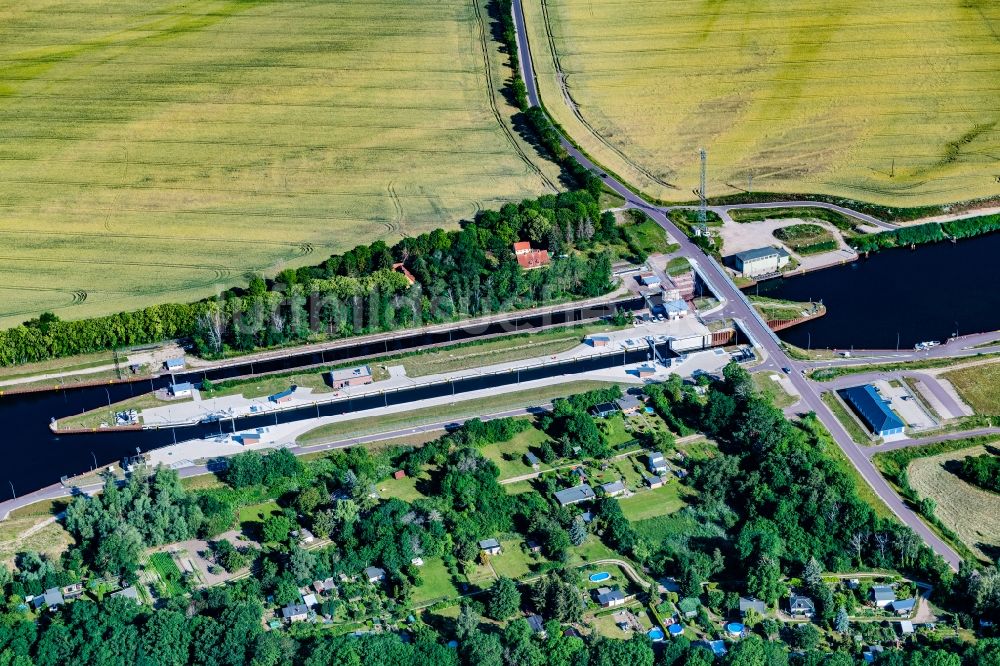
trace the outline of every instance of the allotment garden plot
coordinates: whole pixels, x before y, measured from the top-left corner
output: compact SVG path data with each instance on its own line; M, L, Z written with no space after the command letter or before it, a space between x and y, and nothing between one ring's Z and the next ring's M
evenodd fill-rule
M492 42L485 2L271 2L133 3L100 1L15 3L0 1L0 229L0 326L12 325L48 309L70 319L209 295L221 287L243 282L245 273L322 262L330 253L384 237L388 242L472 217L478 210L550 191L557 181L555 165L542 161L509 125L513 111L498 91L508 73L498 46Z
M546 107L581 146L602 164L654 196L673 201L692 200L699 181L699 147L708 149L708 195L736 194L746 190L841 195L893 206L936 204L997 194L997 156L1000 151L1000 80L999 3L980 0L916 0L907 3L770 1L749 4L675 0L580 2L573 0L525 0L525 10L541 91Z

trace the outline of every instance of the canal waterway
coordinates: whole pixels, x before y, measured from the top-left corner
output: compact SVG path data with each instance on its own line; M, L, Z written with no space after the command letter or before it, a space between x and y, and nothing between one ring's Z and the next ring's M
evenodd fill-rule
M1000 330L1000 232L954 243L946 242L920 246L915 249L893 249L844 265L785 279L770 280L748 289L747 293L796 301L821 300L826 307L827 315L780 332L781 339L800 347L842 349L912 349L916 343L926 341L943 342L956 333L961 335Z
M216 423L174 429L66 435L53 434L48 427L50 420L108 405L167 385L171 378L164 376L151 381L30 393L0 395L0 422L4 426L0 446L0 500L22 495L57 482L63 476L72 476L113 463L127 456L180 441L219 433L221 429L245 429L317 417L317 409L313 407ZM635 309L641 306L642 300L626 299L600 309L569 308L544 319L537 316L513 316L504 322L446 332L388 337L386 341L351 345L324 352L306 352L268 361L241 363L218 369L175 375L177 381L188 380L198 382L206 378L214 381L256 373L270 372L344 361L366 356L407 351L427 345L468 340L481 336L518 330L525 331L542 325L570 323L612 313L616 307ZM476 377L444 385L419 388L319 405L319 415L326 416L477 390L511 383L611 367L624 362L620 354L609 358L591 359L527 370L507 376ZM645 360L645 352L635 352L627 358L630 363Z

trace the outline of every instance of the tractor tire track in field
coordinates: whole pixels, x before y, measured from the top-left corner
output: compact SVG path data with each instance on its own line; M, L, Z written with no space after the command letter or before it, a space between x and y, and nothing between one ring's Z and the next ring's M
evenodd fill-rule
M106 231L111 231L111 219L116 209L123 192L127 184L129 161L127 136L123 141L124 160L123 165L124 165L122 177L119 189L116 192L109 207L104 223L104 227Z
M404 215L402 205L399 197L395 190L393 182L390 182L387 187L388 193L393 206L394 214L393 218L387 225L390 234L406 235L401 232Z
M180 268L200 270L210 270L228 275L235 269L219 265L193 264L141 261L126 261L107 259L62 259L31 257L20 257L5 255L0 255L0 261L60 264L62 263L88 265L113 266L129 266L163 268Z
M492 113L497 123L502 130L508 142L528 169L542 180L545 185L554 192L558 192L559 188L530 158L517 141L512 130L505 122L500 112L496 97L496 91L489 54L490 43L487 37L488 29L478 0L472 0L479 34L480 49L482 54L488 92L488 99Z
M171 234L137 234L118 232L97 234L93 237L100 238L113 238L129 240L141 239L146 240L188 241L197 243L208 242L234 244L233 238L194 237ZM314 248L313 243L306 243L286 241L271 241L252 239L239 239L239 245L251 244L293 247L302 252L301 256L311 253ZM37 235L60 236L65 237L80 238L81 234L77 233L50 231L24 230L17 230L1 229L0 234ZM304 246L309 246L310 251L303 251Z
M566 104L577 119L599 142L614 153L625 163L650 180L668 189L679 190L678 186L662 179L630 158L620 149L614 145L593 126L581 113L566 84L566 76L563 72L554 39L546 0L541 0L541 6L543 17L542 22L546 37L546 42L556 70L556 75Z
M88 292L84 290L69 291L61 288L40 287L34 286L18 286L14 287L6 287L0 288L12 291L25 291L55 293L68 296L69 300L66 304L50 307L61 309L83 304L87 300ZM27 315L38 315L38 307L30 307L32 308L13 310L0 310L0 317L7 317Z

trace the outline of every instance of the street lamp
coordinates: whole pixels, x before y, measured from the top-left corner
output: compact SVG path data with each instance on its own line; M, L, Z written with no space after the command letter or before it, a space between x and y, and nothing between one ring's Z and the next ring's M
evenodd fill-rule
M11 488L13 499L16 499L16 495L13 484L11 480L9 480L9 483Z
M94 462L94 467L95 471L98 465L97 461L96 456L92 450L91 452Z

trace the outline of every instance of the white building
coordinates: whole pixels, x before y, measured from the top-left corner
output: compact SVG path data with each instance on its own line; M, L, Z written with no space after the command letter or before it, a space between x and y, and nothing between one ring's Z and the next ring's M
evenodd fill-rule
M766 247L748 250L734 254L732 258L734 268L745 277L776 273L790 262L790 256L784 248Z

